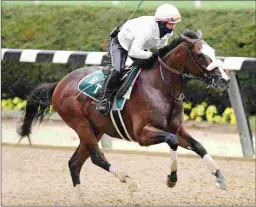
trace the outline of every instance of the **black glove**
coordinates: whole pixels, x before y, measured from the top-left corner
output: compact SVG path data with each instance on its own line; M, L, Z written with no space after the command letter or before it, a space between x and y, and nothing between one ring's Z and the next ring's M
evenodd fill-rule
M109 36L112 38L115 38L120 31L120 29L121 28L117 27L116 28L112 30Z
M158 58L159 55L159 51L157 50L152 53L152 57Z

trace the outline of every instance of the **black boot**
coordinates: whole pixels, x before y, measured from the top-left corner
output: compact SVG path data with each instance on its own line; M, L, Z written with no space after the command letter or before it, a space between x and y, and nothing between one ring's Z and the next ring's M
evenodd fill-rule
M118 89L120 82L120 72L114 70L113 69L106 79L104 84L104 88L102 92L100 102L97 104L96 109L98 110L105 115L106 115L110 112L115 95L115 94Z

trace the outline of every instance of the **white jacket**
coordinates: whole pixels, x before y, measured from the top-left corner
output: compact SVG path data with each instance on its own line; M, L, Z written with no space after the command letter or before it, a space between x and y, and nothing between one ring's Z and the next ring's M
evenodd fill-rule
M148 51L144 51L144 50L148 50L154 47L157 47L157 49L161 48L167 45L168 43L169 38L173 35L173 32L167 34L161 38L159 38L160 34L158 24L155 20L155 16L142 16L128 21L123 25L119 33L118 34L118 39L121 45L124 49L128 51L128 55L135 58L142 59L147 59L151 57L152 56L152 52Z

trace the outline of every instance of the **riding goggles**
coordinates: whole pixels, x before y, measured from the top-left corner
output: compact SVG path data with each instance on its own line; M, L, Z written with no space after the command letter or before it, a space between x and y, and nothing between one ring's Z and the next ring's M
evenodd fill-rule
M176 23L180 21L181 21L181 16L173 16L175 17L167 18L167 22L170 23Z
M175 17L166 18L162 19L164 18L156 18L156 21L161 21L171 23L176 23L180 21L181 21L181 16L173 16Z

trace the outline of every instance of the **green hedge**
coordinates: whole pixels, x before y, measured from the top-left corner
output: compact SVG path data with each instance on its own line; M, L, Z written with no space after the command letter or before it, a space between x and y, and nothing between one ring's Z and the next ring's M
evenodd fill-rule
M39 49L64 50L106 51L105 44L108 38L109 32L116 26L130 16L132 9L116 8L100 8L80 6L79 7L59 6L17 6L13 7L2 7L2 48ZM238 56L255 57L255 12L251 10L236 11L218 10L220 11L208 10L181 10L182 21L177 27L175 37L177 37L177 32L181 32L186 28L194 30L201 29L203 33L203 37L211 46L215 48L218 56ZM57 64L19 63L4 62L2 65L2 97L9 97L18 96L24 99L28 92L36 85L42 82L52 82L57 81L76 68L74 66ZM194 103L200 103L205 100L207 103L217 105L220 112L230 105L227 92L220 94L206 88L204 83L199 82L192 82L184 89L188 99ZM256 100L252 97L256 92L255 70L248 73L246 70L238 73L242 77L241 84L244 90L247 109L250 114L256 114ZM155 10L145 10L141 9L133 16L149 15L153 15Z
M100 8L80 6L79 7L57 6L18 6L14 7L2 7L2 48L42 49L65 50L73 50L96 51L105 50L104 44L108 37L109 32L117 25L130 16L132 9L116 8ZM184 28L189 28L194 30L201 29L205 40L212 46L217 49L217 56L238 56L255 57L255 12L251 10L233 11L221 10L217 11L211 10L181 10L182 21L177 27L176 34L184 30ZM154 15L154 10L145 10L141 9L135 13L134 17L144 15Z

